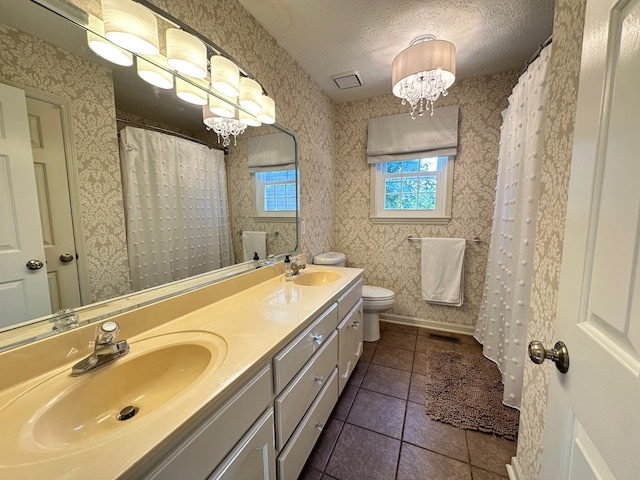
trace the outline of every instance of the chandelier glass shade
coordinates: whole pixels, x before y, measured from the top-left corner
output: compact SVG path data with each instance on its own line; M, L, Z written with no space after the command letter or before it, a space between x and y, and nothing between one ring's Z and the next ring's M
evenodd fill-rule
M115 44L132 52L141 54L154 55L159 54L159 45L157 21L155 14L143 5L127 0L102 0L102 7L105 36Z
M235 118L227 118L215 116L209 109L208 106L203 106L203 122L208 130L212 130L218 135L218 143L222 138L222 144L224 148L230 145L230 137L234 136L234 146L237 145L237 136L242 134L248 125L237 119L237 108Z
M189 33L179 29L171 28L166 31L167 53L168 64L177 71L194 78L205 78L207 75L207 53L206 46L198 39Z
M440 96L447 96L448 88L455 82L455 46L450 42L443 40L436 40L432 35L426 35L417 38L411 42L410 46L398 54L392 63L392 91L394 95L402 99L402 104L409 104L411 108L411 117L421 116L429 110L433 115L433 106Z

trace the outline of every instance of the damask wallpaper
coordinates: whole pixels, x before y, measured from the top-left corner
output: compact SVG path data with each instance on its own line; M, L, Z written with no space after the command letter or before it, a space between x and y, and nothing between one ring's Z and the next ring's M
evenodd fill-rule
M337 105L335 125L334 202L333 249L347 254L347 265L365 269L364 283L392 289L396 294L396 300L392 313L408 317L471 327L475 325L481 299L485 273L495 194L500 128L502 122L501 111L507 107L509 94L518 77L515 71L500 74L470 79L454 83L447 96L438 100L435 108L459 104L459 149L454 164L452 219L447 225L393 224L385 225L371 223L369 218L370 176L366 153L368 120L372 118L409 112L399 99L391 95L345 104ZM467 239L480 238L481 244L468 242L465 257L464 303L462 307L452 307L427 304L421 297L420 280L420 243L406 240L409 235L419 237L459 237Z
M82 230L84 234L91 299L83 299L85 304L128 293L129 287L124 219L115 124L112 120L115 112L111 74L107 69L95 65L78 56L44 42L0 23L0 81L9 81L17 86L30 87L65 99L71 102L72 139L76 162L80 197Z

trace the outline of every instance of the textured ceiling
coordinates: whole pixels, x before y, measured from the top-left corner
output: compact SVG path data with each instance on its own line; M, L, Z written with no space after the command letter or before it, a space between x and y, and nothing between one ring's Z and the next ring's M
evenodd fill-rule
M424 34L430 34L453 43L457 50L457 80L520 68L552 33L554 0L265 0L238 0L320 86L336 102L347 102L391 93L391 65L395 56L415 38ZM332 75L357 70L363 79L364 86L340 91L331 78Z

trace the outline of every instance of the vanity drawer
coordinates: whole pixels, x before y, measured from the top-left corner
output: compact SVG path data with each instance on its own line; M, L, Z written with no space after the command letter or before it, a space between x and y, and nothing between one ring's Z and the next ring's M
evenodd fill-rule
M278 480L296 480L321 433L338 398L338 392L337 369L334 369L329 379L314 402L288 443L277 459Z
M274 374L274 388L277 395L291 380L299 371L303 366L331 335L332 331L336 328L338 321L336 304L333 304L317 319L284 349L275 356L273 360Z
M319 351L275 401L277 449L282 449L294 430L336 366L337 362L338 343L337 332L334 332L331 336L322 346Z
M353 286L338 299L338 319L343 319L352 309L358 302L362 297L362 279L359 279Z
M184 440L147 475L144 479L161 479L174 480L178 478L206 478L226 456L267 408L271 399L271 369L267 366L242 387L219 409L199 427Z

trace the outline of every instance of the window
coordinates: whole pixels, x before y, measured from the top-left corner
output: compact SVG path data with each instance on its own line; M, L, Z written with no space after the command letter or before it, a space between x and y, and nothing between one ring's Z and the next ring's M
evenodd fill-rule
M255 172L256 198L256 216L261 217L295 217L297 208L296 181L296 173L295 169L286 170Z
M371 165L372 176L371 183L371 219L380 223L416 221L431 223L445 223L451 216L452 165L454 157L444 156L424 158L375 163Z

